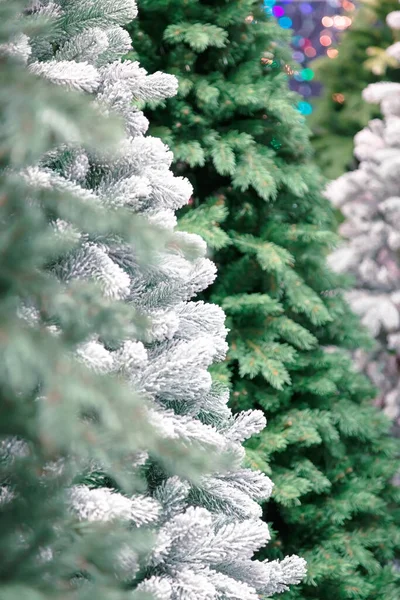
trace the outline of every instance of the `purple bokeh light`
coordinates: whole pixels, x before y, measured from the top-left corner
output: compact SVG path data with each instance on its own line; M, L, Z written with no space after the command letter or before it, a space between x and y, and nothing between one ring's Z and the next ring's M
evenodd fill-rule
M280 17L284 16L285 12L284 8L281 6L277 5L273 7L272 11L274 16L276 17Z

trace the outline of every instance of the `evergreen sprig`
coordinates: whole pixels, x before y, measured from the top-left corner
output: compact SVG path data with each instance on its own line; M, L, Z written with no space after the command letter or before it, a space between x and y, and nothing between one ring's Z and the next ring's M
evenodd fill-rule
M343 299L342 291L350 282L327 269L326 256L336 242L334 210L322 193L325 181L311 162L310 133L297 109L298 97L287 88L291 62L288 35L267 17L259 0L164 0L140 0L141 20L128 30L143 42L136 52L144 66L176 74L180 80L179 96L148 112L155 129L179 155L173 168L191 179L194 189L192 205L182 218L195 231L197 218L199 232L206 229L205 217L209 216L209 240L220 273L209 297L226 308L230 347L227 361L211 371L216 381L230 382L233 410L263 409L269 426L247 443L247 463L275 476L274 499L265 505L264 518L273 528L273 540L263 555L278 558L291 548L308 558L309 570L306 582L283 595L294 600L333 598L337 600L398 600L400 581L391 564L400 551L399 536L398 492L390 483L397 466L395 444L388 436L388 420L370 404L376 392L367 379L355 372L347 351L366 344L368 337ZM226 31L225 43L218 48L216 35L202 51L178 36L171 43L171 34L181 23L190 24L208 35L211 25ZM215 228L220 222L209 211L215 200L224 210L220 227L228 238L217 238Z

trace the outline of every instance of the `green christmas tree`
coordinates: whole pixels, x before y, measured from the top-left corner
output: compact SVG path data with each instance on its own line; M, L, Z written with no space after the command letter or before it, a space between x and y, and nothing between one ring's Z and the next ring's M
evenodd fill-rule
M333 209L321 193L324 181L309 159L312 153L306 124L296 108L298 97L288 90L289 50L285 34L266 14L257 0L140 0L140 20L128 29L139 43L134 54L146 68L176 74L180 80L178 96L161 104L146 105L154 134L162 137L175 153L175 172L189 176L194 188L191 209L181 217L180 228L203 234L213 252L220 274L210 296L226 310L230 349L227 360L212 371L215 379L231 384L231 405L235 411L257 407L265 412L269 427L247 445L248 463L272 475L275 485L272 501L264 505L264 518L274 529L273 541L262 556L279 557L293 550L308 560L308 579L283 597L302 599L398 600L400 582L391 565L400 545L399 521L392 505L398 500L398 491L389 483L396 469L394 443L388 435L388 420L369 404L375 393L366 379L355 372L346 351L366 342L362 330L338 291L346 282L326 268L325 256L335 242Z
M397 0L363 0L356 14L350 13L354 20L351 26L340 38L338 57L333 59L326 57L313 61L313 68L316 73L316 79L322 82L324 87L322 96L315 101L315 110L310 122L314 134L313 141L316 161L326 176L332 179L337 177L347 170L357 166L353 156L353 137L359 131L373 118L379 116L378 106L367 105L362 99L362 91L368 84L383 80L390 81L400 81L400 70L396 59L386 54L385 49L398 40L398 32L394 32L386 22L387 15L399 7Z
M197 235L176 231L175 211L189 200L192 188L188 181L171 173L172 154L159 139L146 135L148 121L136 103L175 94L177 78L159 72L149 75L138 63L120 60L131 47L129 34L121 27L137 15L135 0L34 0L30 2L0 2L1 136L0 227L1 310L0 361L0 600L179 600L250 600L284 591L304 577L305 559L288 555L282 560L251 560L270 538L260 503L271 495L272 483L266 474L245 468L242 442L265 427L264 413L251 410L234 416L227 404L229 393L213 382L207 367L223 359L227 351L225 315L219 306L192 299L215 279L216 267L206 256L206 243Z

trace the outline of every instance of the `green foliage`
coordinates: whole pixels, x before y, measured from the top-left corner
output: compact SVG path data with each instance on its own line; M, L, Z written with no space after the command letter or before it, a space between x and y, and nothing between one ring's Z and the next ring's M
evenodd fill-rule
M368 338L342 298L342 289L348 282L328 270L325 258L336 241L334 211L321 192L325 182L310 160L312 150L305 121L296 109L298 98L289 89L284 65L291 64L287 33L266 17L259 0L168 0L161 4L156 0L140 0L140 22L131 30L145 42L137 49L143 66L177 74L180 80L181 97L168 100L163 107L149 111L155 129L178 155L173 169L191 179L194 189L192 208L182 216L181 228L202 234L210 245L220 273L209 297L226 310L230 349L226 362L211 370L215 379L230 384L233 410L263 409L269 422L266 429L247 443L247 463L270 474L276 485L273 499L265 508L265 519L273 526L273 541L263 553L270 558L280 558L293 551L309 560L308 581L282 595L282 600L398 600L400 581L389 564L400 551L398 493L389 481L396 470L396 449L388 434L388 421L370 404L375 393L368 381L354 371L347 352L366 343ZM205 40L212 25L225 30L224 45L209 43L204 50L198 50L178 32L171 42L171 37L184 23L203 30ZM192 158L194 143L198 157Z
M126 336L125 326L136 321L133 311L105 300L97 288L83 282L65 288L47 269L66 249L49 220L67 217L79 227L90 223L89 232L100 235L111 231L125 239L130 226L125 215L107 215L63 193L36 193L15 174L57 143L75 141L74 137L79 131L79 141L92 148L116 137L119 130L115 123L105 120L100 124L85 99L53 87L28 74L24 67L2 57L1 70L3 85L1 95L2 134L1 139L0 267L1 273L0 322L0 432L1 454L0 470L1 490L0 514L1 570L0 597L5 600L45 600L60 598L87 598L87 592L69 584L85 568L91 574L91 593L102 599L120 599L125 595L116 583L112 557L120 545L127 542L127 533L105 525L88 527L85 536L67 506L65 491L81 473L82 463L99 461L112 471L119 486L131 493L138 483L123 473L126 456L142 447L146 433L151 434L143 419L136 420L143 402L118 381L97 375L72 358L77 346L96 332L111 344ZM1 42L8 39L10 20L20 18L21 5L15 2L0 5ZM23 306L38 307L38 320L32 324L23 315ZM135 440L128 435L127 420L141 423ZM53 119L41 120L46 110ZM7 488L12 490L13 499L7 498ZM50 331L57 324L58 336ZM96 419L81 417L96 413Z
M165 29L163 39L171 44L178 44L182 42L186 43L189 47L198 52L202 52L207 48L213 46L217 48L223 48L225 45L227 34L223 29L213 25L196 23L181 23L169 26Z
M130 530L124 524L96 521L81 523L71 508L70 490L96 465L113 476L111 485L129 496L145 489L138 470L132 467L133 457L146 449L156 458L166 454L163 437L150 422L144 401L121 377L101 374L77 359L77 352L87 340L100 339L107 348L116 348L124 341L140 334L144 323L132 306L104 296L101 286L85 278L68 281L57 278L55 266L81 243L77 233L83 231L88 239L115 238L122 243L135 244L140 263L155 243L154 230L129 211L98 204L71 192L71 187L34 186L23 174L51 155L60 155L60 161L68 161L68 154L76 145L94 153L100 149L111 154L124 133L120 119L105 116L101 119L90 98L53 85L31 74L21 60L4 52L13 34L29 33L31 42L42 41L50 23L28 18L24 13L27 2L16 0L12 2L0 2L0 73L2 84L0 95L0 418L0 600L87 600L94 597L100 600L139 600L140 594L126 586L127 572L118 558L122 547L142 558L147 555L153 544L147 528ZM178 464L179 454L185 465L188 455L187 448L175 444L168 449ZM54 223L65 224L66 234L61 236ZM196 455L192 461L201 465Z
M383 80L400 82L400 71L397 61L386 54L385 49L397 40L397 33L391 30L386 23L386 17L389 12L398 10L398 2L394 0L362 0L355 15L351 13L354 20L352 25L341 37L338 57L334 59L326 57L318 59L312 63L317 79L323 83L324 89L322 96L315 101L315 110L310 120L314 134L313 141L316 161L328 178L334 179L350 168L354 168L355 164L353 157L353 137L373 118L379 116L379 107L363 102L362 91L368 84Z
M178 225L177 230L181 230L190 233L196 233L204 239L209 247L215 250L219 250L224 247L230 244L230 240L229 235L219 226L226 218L228 213L227 208L216 199L211 198L206 204L203 204L192 210L187 211L180 219Z

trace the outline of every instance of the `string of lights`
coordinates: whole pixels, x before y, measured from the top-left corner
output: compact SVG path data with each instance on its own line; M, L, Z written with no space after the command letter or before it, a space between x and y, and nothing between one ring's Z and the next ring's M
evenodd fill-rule
M309 100L312 96L319 95L322 86L314 80L314 72L312 68L312 60L322 56L328 56L331 60L339 57L339 51L336 47L341 32L345 31L352 23L352 14L356 7L356 3L350 0L264 0L265 12L277 18L278 24L285 29L292 29L294 34L292 40L293 58L298 64L300 68L291 72L290 86L303 97L298 106L300 112L304 115L310 115L313 109Z

